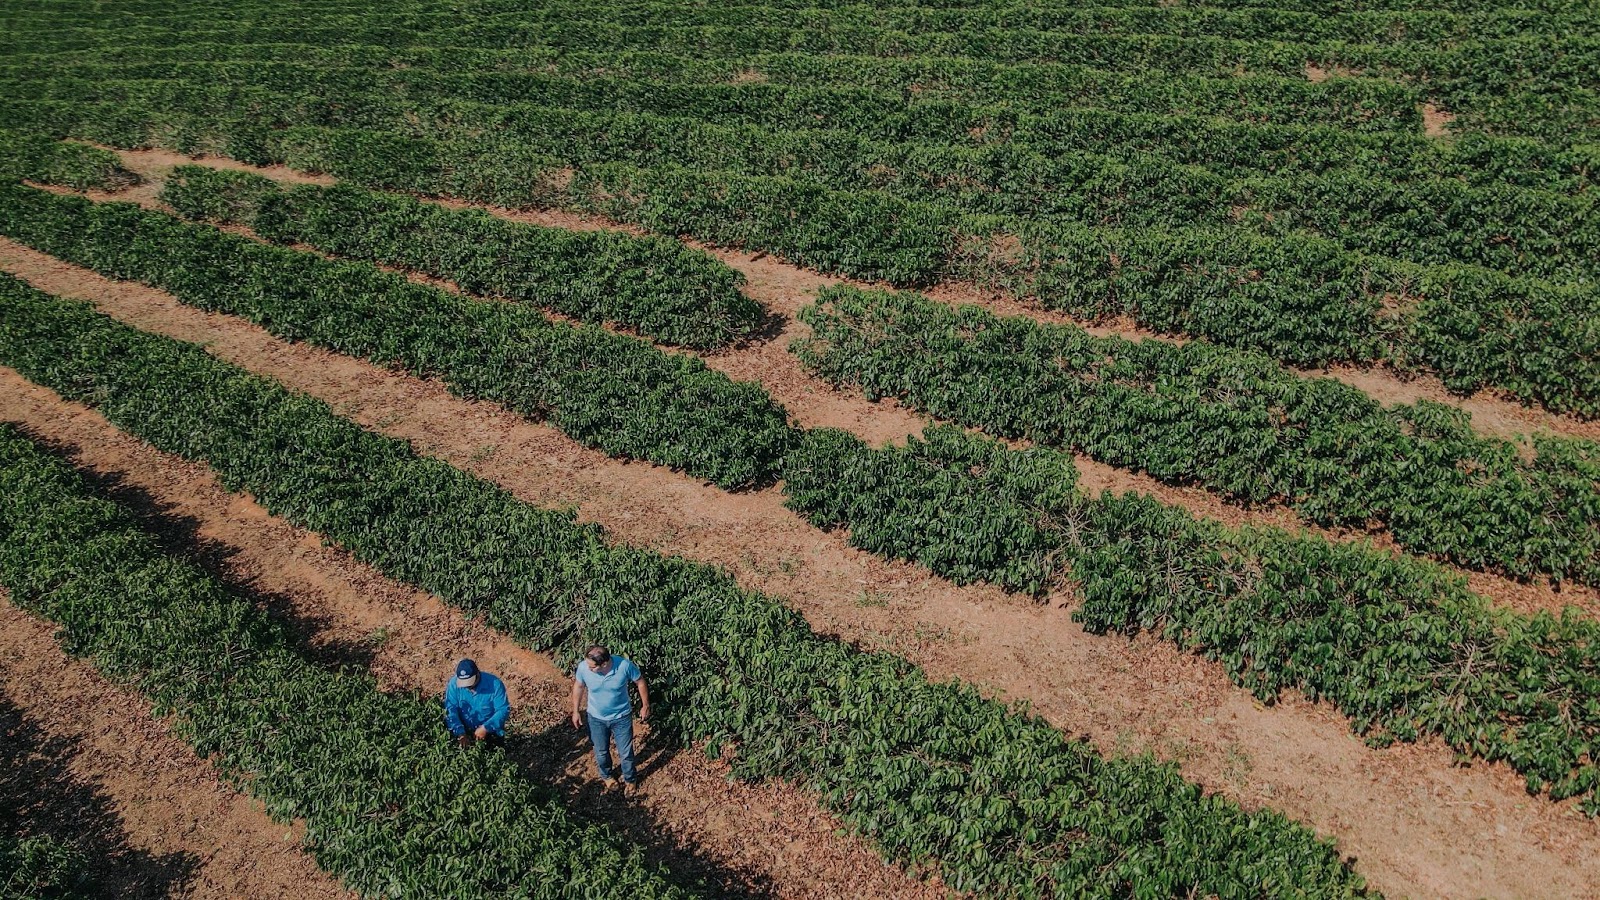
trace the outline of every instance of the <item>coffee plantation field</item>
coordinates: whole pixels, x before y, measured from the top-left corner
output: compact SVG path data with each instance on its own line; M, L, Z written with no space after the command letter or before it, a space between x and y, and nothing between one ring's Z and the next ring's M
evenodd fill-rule
M0 12L0 606L1 708L39 736L79 704L138 733L120 756L66 741L54 779L90 786L110 823L75 836L9 780L0 807L0 898L112 894L411 897L1580 897L1600 895L1600 12L1595 1L1037 0L618 0L16 1ZM564 702L572 666L594 642L636 661L651 686L639 792L604 791ZM442 726L441 689L458 657L474 654L514 686L506 747L459 747ZM177 810L234 803L205 838Z

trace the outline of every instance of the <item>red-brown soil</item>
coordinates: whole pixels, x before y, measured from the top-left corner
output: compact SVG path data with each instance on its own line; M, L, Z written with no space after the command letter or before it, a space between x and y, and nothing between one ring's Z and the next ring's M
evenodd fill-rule
M1026 701L1064 732L1085 735L1108 752L1151 752L1178 763L1188 777L1249 807L1271 806L1337 840L1377 888L1417 896L1579 896L1600 893L1600 833L1573 805L1525 795L1518 777L1504 765L1458 767L1451 752L1435 742L1372 751L1349 733L1345 719L1330 707L1289 697L1267 708L1230 684L1217 667L1152 639L1127 640L1086 634L1061 610L1013 598L989 587L958 588L911 565L888 562L847 547L841 535L822 533L783 508L778 490L732 495L654 466L616 461L495 406L452 398L438 383L398 375L348 358L281 341L235 318L200 313L149 287L121 284L11 245L0 248L0 265L51 292L91 299L104 311L137 327L204 344L216 355L324 400L342 415L496 483L540 506L575 506L581 518L605 525L618 540L723 565L743 584L782 598L804 614L818 631L904 654L938 677L961 677L1000 697ZM871 419L885 412L855 399L837 397Z
M55 763L65 769L73 791L90 790L117 820L126 846L114 857L89 861L104 897L240 898L245 897L343 898L353 897L300 850L299 829L274 823L260 806L225 784L210 764L175 737L140 696L99 676L88 663L67 657L54 639L52 626L15 608L0 591L0 692L47 741L64 740L70 756ZM8 408L18 397L9 383L0 393ZM75 823L48 823L40 827L66 825L67 833L82 838ZM39 785L40 790L61 790L63 785Z
M723 893L787 898L936 897L945 893L936 883L922 883L883 861L862 838L841 835L842 825L819 807L816 798L785 783L747 784L732 780L727 765L693 749L675 753L650 745L648 725L640 724L645 792L636 802L600 793L585 740L567 721L570 674L430 595L384 577L313 534L271 516L248 496L228 494L207 467L159 452L114 428L96 413L0 368L0 416L69 451L75 464L145 498L178 533L171 536L180 547L198 546L226 580L257 594L293 623L316 654L328 660L369 665L385 691L439 693L456 660L466 655L505 678L516 705L512 752L538 778L556 784L583 817L603 821L679 872L704 876Z
M1424 102L1419 106L1423 122L1423 131L1426 136L1436 138L1443 138L1451 136L1450 125L1456 118L1455 114L1445 110L1431 102Z

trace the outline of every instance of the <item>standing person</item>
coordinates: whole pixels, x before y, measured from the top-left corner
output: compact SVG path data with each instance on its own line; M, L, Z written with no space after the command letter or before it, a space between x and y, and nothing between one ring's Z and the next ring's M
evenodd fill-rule
M502 746L504 739L504 728L510 713L509 697L502 680L489 672L481 672L472 659L461 659L456 668L455 676L447 685L444 701L446 726L464 748L480 741L492 746Z
M582 710L587 709L590 735L595 759L605 791L617 784L612 776L610 745L614 739L620 763L624 794L630 796L638 789L633 743L632 706L628 691L629 683L637 687L640 698L640 722L648 721L650 704L647 687L637 666L626 658L612 656L607 648L597 645L590 648L575 669L572 696L572 723L575 728L582 727Z

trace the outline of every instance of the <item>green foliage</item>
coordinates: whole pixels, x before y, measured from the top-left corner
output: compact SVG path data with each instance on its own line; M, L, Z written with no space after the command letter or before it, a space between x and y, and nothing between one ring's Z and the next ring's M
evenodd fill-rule
M1076 471L1070 455L1039 449L1011 453L1002 445L972 440L957 428L929 428L920 439L912 435L904 450L874 451L850 434L832 429L809 430L785 460L782 475L787 504L820 528L848 527L852 545L887 556L910 559L959 584L983 580L1030 594L1042 594L1058 576L1059 519L1077 504Z
M0 180L21 179L47 184L60 185L80 190L93 188L112 190L135 184L139 181L138 176L122 167L120 158L112 152L95 147L53 140L36 135L0 130Z
M736 771L747 777L785 777L819 793L839 815L893 858L934 865L955 889L1027 897L1097 894L1357 896L1364 890L1328 845L1272 812L1248 813L1185 782L1173 768L1141 759L1107 759L1041 721L985 699L970 686L930 682L920 670L891 655L861 652L813 632L804 618L770 598L740 588L720 569L607 543L600 528L576 524L571 513L540 510L438 461L418 458L406 444L364 432L321 405L209 357L200 348L137 332L73 303L0 281L0 360L74 400L91 403L112 421L161 449L210 463L230 490L248 491L270 511L327 536L387 574L431 591L527 644L571 660L586 642L601 641L637 660L651 679L664 734L737 749Z
M586 322L619 324L662 343L705 349L725 346L749 335L763 319L762 307L739 292L743 279L736 271L673 240L608 231L578 232L509 222L477 210L452 209L402 196L381 194L346 185L329 188L300 186L284 192L268 179L247 173L184 165L175 170L160 197L186 218L249 226L263 236L283 244L303 243L336 255L406 268L453 281L468 292L530 302Z
M1415 133L1416 91L1374 78L1337 78L1319 85L1277 77L1273 94L1246 78L1119 83L1107 70L974 59L830 58L770 50L719 58L560 46L530 48L545 67L531 73L501 50L478 49L458 58L411 46L402 63L364 47L322 53L323 64L282 56L84 65L24 91L53 99L24 101L0 121L126 145L156 145L325 171L364 185L512 205L555 205L603 213L644 227L772 253L828 271L916 286L956 277L1005 288L1082 317L1132 316L1141 326L1259 350L1302 366L1383 360L1436 371L1453 391L1498 387L1559 412L1600 413L1600 296L1593 279L1600 242L1591 176L1596 149L1470 134L1448 144ZM1294 109L1283 123L1255 105L1268 93ZM1207 97L1236 122L1193 116ZM1337 130L1310 120L1307 109L1336 110ZM1411 128L1404 136L1364 134L1365 123ZM1386 83L1396 97L1362 94Z
M86 880L87 860L82 850L74 844L42 835L22 836L0 831L0 900L77 900L94 896L93 885Z
M303 341L443 380L459 395L499 402L528 417L545 418L573 438L610 453L673 466L728 488L769 480L793 435L782 408L756 386L732 381L692 357L666 353L643 342L595 327L555 324L528 306L469 300L362 264L330 261L124 204L99 204L15 186L0 186L0 232L43 251L115 277L139 280L168 290L188 305L244 317L287 339Z
M1560 617L1519 615L1495 608L1437 567L1358 544L1339 544L1271 529L1229 529L1139 494L1084 496L1072 487L1071 458L1051 451L1009 449L997 442L945 426L902 448L869 449L850 436L831 431L810 432L786 467L791 505L820 526L848 528L850 543L878 553L910 560L959 581L984 580L1038 594L1059 578L1082 600L1074 617L1093 633L1149 631L1221 663L1236 682L1271 703L1287 688L1335 704L1373 744L1438 736L1463 755L1507 763L1526 777L1529 792L1547 790L1552 798L1582 797L1585 810L1600 811L1600 768L1588 754L1600 732L1600 625L1573 609Z
M0 428L0 578L15 604L61 625L63 644L113 677L133 683L163 711L176 715L181 735L232 780L261 800L278 821L305 820L307 846L320 864L363 895L378 897L525 897L580 898L615 889L643 897L686 897L646 866L638 849L625 847L603 828L572 821L547 789L530 784L501 754L460 752L441 727L442 709L436 700L384 695L368 675L320 670L294 651L287 636L257 609L193 566L165 555L127 510L97 496L69 466L42 451L7 425ZM47 861L60 873L60 857L41 857L36 847L31 862Z
M999 317L974 307L953 309L916 295L830 287L800 316L814 331L796 350L810 370L836 384L858 385L871 398L894 397L930 414L996 434L1082 452L1114 465L1139 469L1170 483L1196 483L1245 503L1288 503L1315 522L1359 528L1378 521L1406 548L1474 568L1595 583L1600 580L1600 448L1587 441L1535 436L1531 461L1524 461L1516 444L1475 434L1463 413L1434 403L1385 407L1358 390L1331 379L1302 378L1267 359L1198 342L1183 344L1096 337L1074 326L1042 325L1022 317Z

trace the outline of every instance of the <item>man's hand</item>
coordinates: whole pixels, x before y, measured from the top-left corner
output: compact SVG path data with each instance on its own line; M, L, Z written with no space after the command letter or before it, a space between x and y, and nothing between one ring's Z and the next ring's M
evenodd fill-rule
M571 721L574 728L577 729L582 727L582 720L580 712L575 710L571 715Z
M458 743L459 746L464 748L472 746L474 742L472 736L467 734L462 734L457 737Z
M648 721L650 714L650 708L648 703L642 703L640 708L639 719L642 723Z
M484 726L478 726L474 732L474 737L479 740L485 740L488 735L488 729Z

